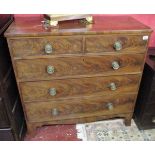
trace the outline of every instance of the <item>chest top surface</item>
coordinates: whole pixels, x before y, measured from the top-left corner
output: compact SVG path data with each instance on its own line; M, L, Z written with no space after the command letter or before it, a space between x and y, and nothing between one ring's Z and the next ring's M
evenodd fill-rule
M77 20L75 21L69 21L61 22L58 27L46 29L43 26L41 21L44 20L40 17L31 17L27 18L27 17L22 18L18 18L13 22L5 33L6 38L7 37L26 37L33 36L31 37L39 36L43 36L54 35L52 36L59 35L75 35L75 34L79 35L88 34L86 35L93 34L103 34L112 33L110 34L117 33L147 33L152 31L149 27L141 23L133 18L129 16L107 16L103 15L105 16L94 16L94 22L93 24L89 24L79 23L81 22Z

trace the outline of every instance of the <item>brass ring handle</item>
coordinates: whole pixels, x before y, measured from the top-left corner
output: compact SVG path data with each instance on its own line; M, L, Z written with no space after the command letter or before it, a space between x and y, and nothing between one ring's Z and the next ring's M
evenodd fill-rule
M55 88L50 88L49 91L50 96L55 96L57 93Z
M110 110L110 111L114 109L113 104L112 103L108 103L107 106L108 110Z
M52 45L50 44L46 44L45 47L45 53L47 54L51 54L53 52L52 47Z
M116 41L114 44L114 48L116 51L120 51L122 49L122 45L121 41Z
M112 68L115 70L119 69L120 67L119 63L117 61L113 61L112 64Z
M116 84L113 82L109 84L110 90L114 91L115 90L117 89Z
M47 73L49 74L53 74L55 70L54 66L49 65L48 67L47 65Z
M60 113L59 112L55 107L53 110L52 108L51 114L52 112L52 116L56 116Z

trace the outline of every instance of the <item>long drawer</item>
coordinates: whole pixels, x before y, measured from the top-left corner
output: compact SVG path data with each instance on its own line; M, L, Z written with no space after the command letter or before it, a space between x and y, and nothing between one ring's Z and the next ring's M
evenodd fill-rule
M39 122L56 120L67 119L76 118L80 118L90 116L112 115L113 114L127 113L132 112L133 108L133 104L136 96L136 94L125 94L121 95L113 95L91 97L87 98L88 97L83 97L76 99L71 99L61 100L46 102L37 102L26 104L25 105L27 117L28 121L33 122Z
M124 53L128 52L132 53L139 52L145 52L147 47L147 40L144 39L145 36L139 35L122 35L118 34L120 35L104 35L90 36L86 36L85 39L85 51L88 53L106 52L120 52Z
M98 95L108 95L112 93L119 93L117 94L132 92L137 92L139 84L139 81L140 75L124 75L122 76L99 77L86 78L74 79L54 80L47 81L27 82L20 83L20 86L22 97L25 102L38 101L43 101L54 100L59 98L74 97L85 96Z
M32 56L41 55L52 54L50 55L61 54L73 54L82 53L83 51L83 40L81 36L64 37L60 36L61 37L49 37L31 38L26 38L14 39L10 40L10 44L12 49L13 56L16 57Z
M105 75L115 75L133 73L141 72L143 67L142 65L143 63L144 55L142 54L120 54L119 55L115 55L93 56L87 56L71 57L51 58L30 60L19 60L15 61L15 64L18 78L24 80L43 80L59 78L65 78L90 76Z

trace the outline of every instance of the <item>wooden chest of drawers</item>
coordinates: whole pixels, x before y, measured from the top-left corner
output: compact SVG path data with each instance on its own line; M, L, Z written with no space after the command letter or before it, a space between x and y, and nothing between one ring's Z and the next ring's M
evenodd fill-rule
M37 127L44 125L55 124L61 124L86 122L118 117L122 117L125 118L125 124L130 125L131 120L142 74L146 51L151 32L150 28L129 17L110 17L104 16L102 17L94 17L94 24L86 25L78 21L61 23L57 28L44 29L41 23L41 19L32 18L17 20L11 25L5 34L7 38L9 46L17 82L22 101L29 132L33 131Z

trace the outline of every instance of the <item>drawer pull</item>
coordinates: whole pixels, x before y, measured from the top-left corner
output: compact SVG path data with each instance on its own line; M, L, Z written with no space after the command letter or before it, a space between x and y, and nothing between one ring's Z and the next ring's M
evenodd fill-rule
M112 108L114 108L112 103L108 103L107 106L108 110L110 110L110 111L114 109Z
M52 45L48 44L46 44L45 47L45 53L47 54L51 54L53 52L52 49Z
M155 117L152 118L152 123L155 123Z
M57 109L55 107L53 110L52 108L51 114L52 112L52 116L57 116L59 113Z
M47 66L47 73L49 74L53 74L55 70L54 67L55 66L49 66L51 65Z
M117 89L116 84L113 82L109 84L110 90L114 91L115 90Z
M122 49L122 43L120 41L116 41L114 44L114 48L117 52L118 51Z
M117 61L113 61L112 64L112 68L115 70L119 69L120 67L119 63Z
M50 88L49 91L50 96L55 96L56 94L56 89L54 88Z

